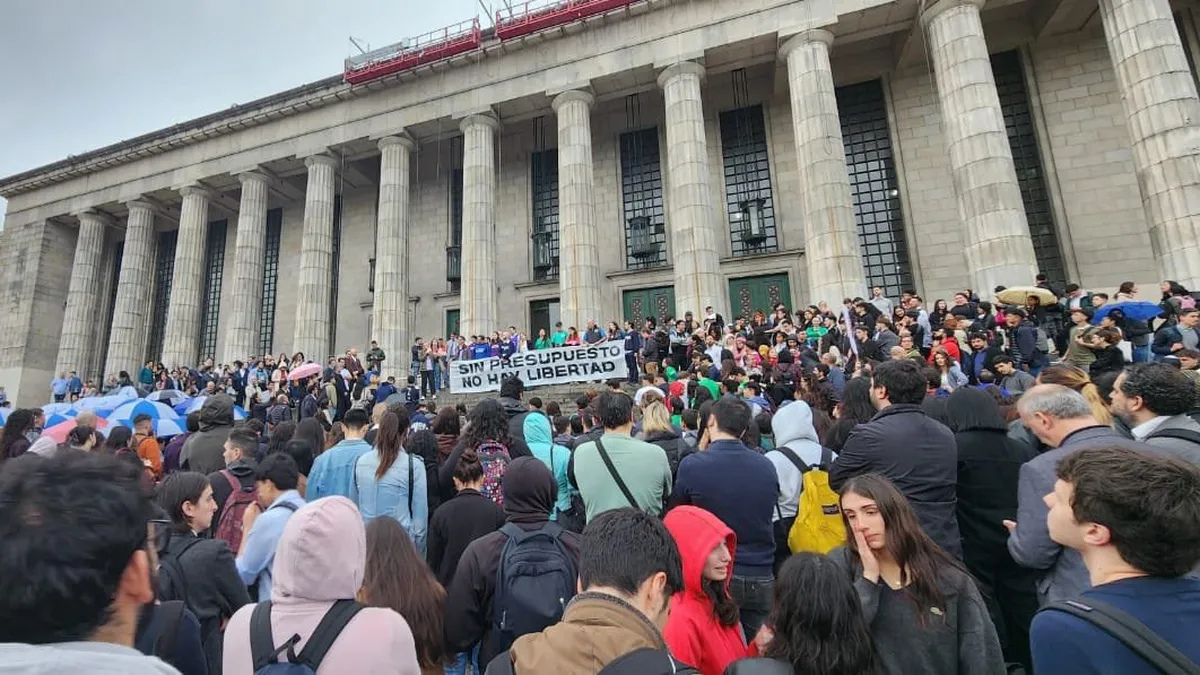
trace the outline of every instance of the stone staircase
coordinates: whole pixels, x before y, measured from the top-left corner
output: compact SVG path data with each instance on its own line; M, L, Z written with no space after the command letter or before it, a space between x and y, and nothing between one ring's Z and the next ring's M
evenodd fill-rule
M563 413L569 415L577 411L575 398L591 389L606 390L608 386L602 383L575 383L528 388L523 395L523 401L527 403L531 397L542 398L543 406L550 401L557 401ZM470 410L479 401L488 398L499 398L499 392L486 392L455 394L441 391L435 401L438 408L463 404ZM626 383L621 387L632 395L637 386Z

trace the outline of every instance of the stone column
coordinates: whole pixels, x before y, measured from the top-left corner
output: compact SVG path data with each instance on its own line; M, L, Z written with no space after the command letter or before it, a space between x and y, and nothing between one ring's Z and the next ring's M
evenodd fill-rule
M179 366L193 367L197 366L205 275L204 262L208 224L208 207L213 194L208 189L196 186L188 186L179 190L183 198L175 255L171 291L165 327L161 360L168 368Z
M226 337L220 363L231 364L235 360L244 360L251 355L259 355L260 333L260 316L264 283L264 260L269 178L261 172L251 171L237 175L242 187L237 226L233 271L232 306L226 325Z
M409 338L407 306L408 302L408 274L407 241L411 154L416 147L414 140L406 133L381 138L378 144L382 154L380 171L378 216L375 249L376 256L372 323L374 332L370 339L377 340L386 357L384 363L388 372L401 380L406 373L403 369Z
M461 264L461 335L488 334L497 329L496 244L494 221L495 200L495 139L500 124L494 115L488 113L469 116L462 120L460 127L464 135L463 182L463 210Z
M785 42L779 53L787 65L792 117L800 181L799 188L803 210L805 257L808 280L808 299L813 302L826 301L831 306L839 306L843 298L866 296L867 288L861 255L829 53L834 37L828 30L816 29L796 35Z
M1175 280L1192 290L1200 285L1200 101L1168 0L1099 0L1100 11L1127 119L1136 169L1150 231L1152 247L1163 279Z
M971 271L970 284L981 292L989 292L997 285L1023 285L1031 283L1038 269L979 12L985 0L939 0L928 8L922 17L927 33L941 107L943 131L950 161L960 217L963 224L967 268Z
M99 293L106 227L109 223L108 217L93 211L86 211L79 214L80 225L70 279L61 337L54 373L76 371L81 380L87 380L95 329L92 320L100 302Z
M677 317L689 310L701 316L705 306L719 307L724 296L719 265L719 230L711 198L710 175L701 91L701 84L705 71L700 63L685 61L668 67L660 73L656 82L664 92L667 148L667 224L670 230Z
M560 317L564 326L584 326L589 318L603 324L600 305L601 279L595 218L593 161L590 113L595 97L588 91L572 90L560 94L551 101L558 123L559 250Z
M127 371L135 381L144 359L148 335L145 329L146 321L150 313L150 289L152 277L152 263L155 253L155 230L153 205L144 201L131 201L126 204L129 210L110 335L110 343L104 375L116 375L122 370Z
M323 154L306 157L305 164L308 169L302 244L300 255L295 329L292 349L303 353L308 359L323 364L330 355L329 334L330 320L330 289L332 280L333 226L335 195L335 169L337 161L333 156Z

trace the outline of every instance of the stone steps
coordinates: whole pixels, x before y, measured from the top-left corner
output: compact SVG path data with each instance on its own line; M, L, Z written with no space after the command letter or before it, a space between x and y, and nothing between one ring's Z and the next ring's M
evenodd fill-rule
M569 384L552 385L527 389L522 397L525 403L532 397L540 397L544 405L551 401L557 401L563 413L568 415L578 411L574 399L590 389L603 390L607 388L604 383L575 383ZM435 400L437 407L454 406L462 402L470 410L476 403L487 398L499 398L499 391L455 394L441 391ZM622 388L632 395L636 389L635 385L623 384Z

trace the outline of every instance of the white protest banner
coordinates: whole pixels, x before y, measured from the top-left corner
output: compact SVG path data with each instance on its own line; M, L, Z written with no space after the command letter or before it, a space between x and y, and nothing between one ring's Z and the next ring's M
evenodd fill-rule
M520 377L526 387L610 379L624 376L626 369L624 346L622 342L610 342L589 346L573 346L520 352L511 356L506 363L499 357L473 360L454 361L450 363L450 393L498 391L502 380L515 375Z

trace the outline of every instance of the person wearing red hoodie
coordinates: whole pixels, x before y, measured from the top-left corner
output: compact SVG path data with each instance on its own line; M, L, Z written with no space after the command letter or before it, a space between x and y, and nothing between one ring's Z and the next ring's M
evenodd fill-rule
M699 669L703 675L722 675L729 664L747 655L747 648L739 621L738 609L728 590L732 573L736 539L735 533L711 512L695 506L680 506L671 510L663 521L679 548L683 565L684 590L674 595L670 602L670 614L664 630L664 637L673 655L681 661Z

